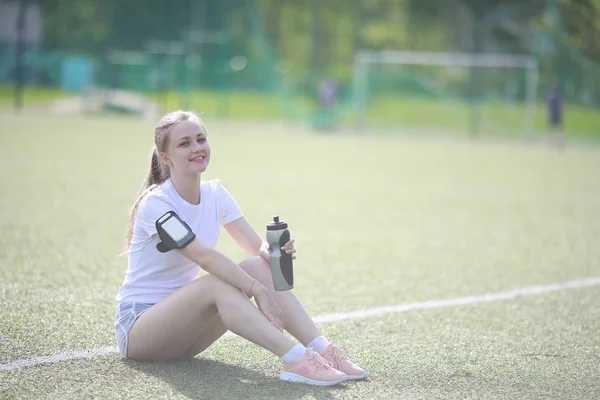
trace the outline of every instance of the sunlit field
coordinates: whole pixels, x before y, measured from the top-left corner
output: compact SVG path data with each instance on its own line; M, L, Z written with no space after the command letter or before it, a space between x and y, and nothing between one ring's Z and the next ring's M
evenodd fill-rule
M366 380L319 388L278 381L281 363L277 357L236 336L224 337L202 355L190 361L145 363L123 360L116 350L113 328L117 292L127 267L123 249L129 209L149 167L154 121L112 116L82 117L0 113L0 398L85 398L300 399L565 398L588 399L600 397L600 280L568 286L562 283L600 277L600 147L569 146L562 152L546 145L452 138L337 132L317 134L300 125L278 123L206 120L212 152L211 165L203 179L220 179L260 234L275 213L287 222L296 241L295 290L326 335L341 346L372 375ZM461 305L442 306L444 300L508 292L525 288L529 294L486 303L478 297ZM223 230L218 249L237 261L245 256ZM369 315L371 309L412 303L417 306L401 311ZM366 310L363 316L332 319L331 314ZM109 348L101 354L73 358L77 352ZM537 291L526 288L558 284L555 290ZM65 355L38 362L39 357Z
M431 99L401 96L372 96L368 97L363 117L357 119L356 105L349 94L350 89L346 87L331 118L337 126L350 129L362 124L371 130L382 130L410 134L416 132L450 133L456 136L465 136L469 134L475 111L465 99ZM262 120L286 120L304 124L310 121L316 123L323 117L318 114L315 98L290 91L269 93L230 91L169 90L160 92L144 91L133 94L145 97L146 102L168 109L188 108L202 111L203 115L213 118L252 121L259 126ZM528 108L522 103L500 101L476 103L479 117L477 135L514 139L526 139L529 132ZM597 109L567 102L565 106L564 127L567 138L573 141L600 143L600 114ZM27 108L46 109L55 107L57 102L82 101L82 97L76 93L68 93L52 88L27 86L22 98ZM547 109L541 99L535 111L534 124L534 137L539 138L547 133ZM0 85L0 110L10 109L14 102L14 89L10 86ZM120 101L117 107L108 107L127 114L133 111Z

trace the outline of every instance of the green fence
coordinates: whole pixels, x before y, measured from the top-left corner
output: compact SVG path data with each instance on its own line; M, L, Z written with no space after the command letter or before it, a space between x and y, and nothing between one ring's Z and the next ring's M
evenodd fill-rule
M26 82L32 86L47 86L61 89L68 93L80 93L90 88L132 91L157 100L166 107L205 107L220 115L257 115L308 121L342 122L351 119L356 101L352 80L355 54L359 49L445 51L478 51L500 53L534 54L540 66L538 98L542 103L550 86L559 81L568 103L593 109L600 106L600 68L574 43L565 26L560 5L553 0L528 0L533 5L539 5L530 21L519 20L526 2L514 3L488 1L450 0L442 4L429 0L357 1L345 6L338 2L284 2L273 0L105 0L101 2L83 0L68 6L57 0L40 3L47 26L55 27L45 31L43 43L39 47L26 49L24 56ZM473 69L415 68L380 68L369 77L370 99L384 99L391 110L411 99L420 104L425 100L473 102L472 81ZM523 101L526 90L522 73L499 71L480 75L475 101L512 104ZM319 101L319 82L326 78L337 82L336 104L326 115L317 113ZM15 44L0 44L0 80L8 86L14 78ZM511 33L507 26L515 23L522 33ZM55 22L72 15L72 24ZM486 8L472 8L470 4L486 4ZM81 15L93 15L83 22ZM495 28L485 32L485 24ZM371 110L377 116L382 110Z

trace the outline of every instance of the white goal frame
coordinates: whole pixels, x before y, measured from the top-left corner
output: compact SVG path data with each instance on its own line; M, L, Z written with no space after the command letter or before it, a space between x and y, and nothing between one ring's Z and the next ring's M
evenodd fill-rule
M527 82L526 93L527 120L525 133L529 138L533 138L535 131L535 120L539 74L539 68L537 60L534 56L528 55L499 54L485 53L428 52L408 51L385 51L361 50L356 54L354 62L354 86L356 121L356 129L364 129L366 124L365 115L368 90L368 65L373 64L418 65L457 67L522 68L527 71L526 78Z

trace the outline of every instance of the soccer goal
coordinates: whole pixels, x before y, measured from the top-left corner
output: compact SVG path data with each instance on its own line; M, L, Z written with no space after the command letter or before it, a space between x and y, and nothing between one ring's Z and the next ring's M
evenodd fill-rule
M437 125L439 129L467 131L472 134L494 133L523 135L531 139L535 132L535 120L538 79L538 62L533 56L523 55L479 53L448 53L397 51L378 51L362 50L355 55L353 89L355 113L355 128L361 130L382 124L408 129L412 127L433 127Z

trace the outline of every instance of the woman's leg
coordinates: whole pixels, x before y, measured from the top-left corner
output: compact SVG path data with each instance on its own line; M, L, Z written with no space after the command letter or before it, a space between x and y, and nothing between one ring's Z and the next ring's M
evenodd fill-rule
M274 290L270 268L267 262L260 257L249 257L239 264L247 273L262 283L271 292L282 311L284 318L284 327L303 344L307 344L320 336L320 332L298 299L292 291L284 291L278 292ZM363 378L369 375L364 371L353 364L346 355L340 352L336 353L343 357L340 364L333 356L325 359L331 363L328 366L315 359L312 350L307 350L303 359L286 364L279 379L290 380L319 385L329 385L338 383L348 378L352 379ZM194 330L187 330L188 335L185 343L189 343L184 350L179 350L175 357L191 357L202 352L229 329L238 334L270 350L271 349L233 329L219 307L218 312L214 309L204 313L206 320ZM285 337L263 316L263 320L278 334ZM243 304L250 304L253 309L261 315L263 314L247 299ZM231 314L247 312L240 309L231 311ZM239 295L246 297L242 292L234 288ZM333 351L333 346L328 346L327 351ZM337 369L330 368L331 364L337 365ZM283 355L271 350L281 357ZM149 309L140 319L150 311ZM209 276L198 279L205 279Z
M282 311L284 319L284 328L301 343L305 346L321 334L319 330L305 308L292 290L282 291L276 291L274 288L273 280L269 264L261 256L257 256L247 258L239 264L246 272L265 286L270 292Z
M143 313L129 331L127 357L138 360L170 359L181 357L198 340L208 342L211 336L216 336L224 329L220 324L237 334L281 357L294 347L295 343L274 327L270 322L242 291L212 275L206 275L181 288Z
M242 269L265 286L270 292L282 311L284 319L284 328L293 336L305 346L321 334L296 295L291 290L287 291L275 291L269 265L262 257L256 256L246 258L239 264ZM218 314L210 317L193 343L182 355L183 358L195 356L203 351L226 332L227 328Z
M328 361L337 369L345 373L351 379L360 379L365 378L369 375L365 370L354 364L346 354L334 345L329 343L321 334L310 316L293 291L275 291L269 264L261 257L249 257L239 265L250 275L261 282L269 290L282 311L284 319L284 328L297 339L306 347L313 346Z
M196 339L189 348L184 351L180 358L184 359L193 357L203 352L218 339L224 335L228 330L218 313L217 313L206 321L205 326L199 333Z

